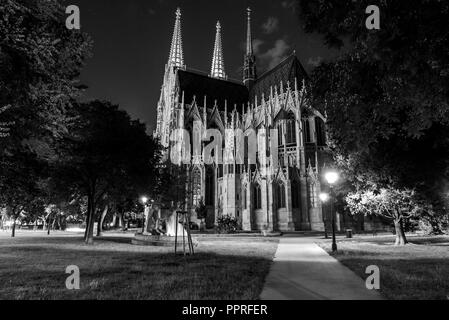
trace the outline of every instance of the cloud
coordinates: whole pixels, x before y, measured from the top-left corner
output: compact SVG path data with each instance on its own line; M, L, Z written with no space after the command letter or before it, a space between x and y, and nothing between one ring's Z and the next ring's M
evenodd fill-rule
M261 27L262 27L263 32L266 34L271 34L277 31L279 27L279 19L274 17L269 17L266 22L263 23Z
M261 47L265 42L263 40L259 39L254 39L253 42L253 50L255 55L259 55L257 54L261 53Z
M307 64L312 66L315 67L319 66L323 60L324 59L320 56L316 56L318 57L310 57L307 62Z
M287 57L289 53L291 47L290 46L284 39L277 39L273 47L269 49L264 53L258 56L261 62L266 69L270 69L274 67Z
M281 2L281 6L285 9L293 9L294 12L296 9L296 4L295 0L286 0Z

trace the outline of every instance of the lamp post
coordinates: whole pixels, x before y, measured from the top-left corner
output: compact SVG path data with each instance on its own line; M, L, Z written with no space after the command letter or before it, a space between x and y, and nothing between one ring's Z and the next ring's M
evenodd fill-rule
M330 206L331 213L332 233L332 250L333 252L337 251L336 237L335 234L335 214L333 210L333 204L334 200L333 193L333 185L338 181L339 177L338 172L334 171L329 171L325 173L325 178L330 188L330 195L331 199Z
M324 205L329 199L329 194L325 193L320 193L319 197L321 201L323 204ZM328 235L326 226L326 222L324 226L325 238L328 239ZM327 223L327 216L325 220Z
M145 217L146 207L148 200L149 199L145 196L142 196L141 199L141 201L144 206L144 210L142 218L142 234L146 233L145 232Z

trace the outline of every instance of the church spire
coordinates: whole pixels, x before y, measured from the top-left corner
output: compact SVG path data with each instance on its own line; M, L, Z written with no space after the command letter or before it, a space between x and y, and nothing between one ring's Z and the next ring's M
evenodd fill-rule
M171 46L169 59L168 64L170 66L182 68L184 65L183 48L182 44L181 25L181 11L178 7L176 13L176 18L173 35Z
M211 77L222 79L226 79L226 78L223 55L222 47L221 26L219 20L216 25L216 35L214 48L212 64L211 71Z
M246 48L246 56L250 56L253 55L252 35L251 32L251 9L249 8L247 8L247 29Z
M253 50L252 38L251 29L251 10L249 7L247 10L247 32L246 47L246 51L244 61L243 81L246 86L250 89L257 77L256 72L256 61Z

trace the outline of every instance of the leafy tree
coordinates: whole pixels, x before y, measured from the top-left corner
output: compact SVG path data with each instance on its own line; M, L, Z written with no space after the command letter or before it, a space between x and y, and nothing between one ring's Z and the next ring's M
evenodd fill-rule
M346 198L347 203L352 213L356 214L373 215L378 215L394 223L396 235L395 245L405 245L407 242L404 231L404 225L408 219L424 214L422 213L430 209L418 199L416 194L413 190L405 189L383 189L372 191L356 192L348 194Z
M13 123L11 122L0 122L0 138L8 137L9 135L10 127ZM5 106L0 108L0 115L10 108L10 106Z
M79 114L76 124L72 126L70 132L60 145L59 176L70 185L74 186L87 197L87 213L85 239L86 243L93 243L93 228L97 213L101 205L109 206L108 199L121 192L129 199L138 199L140 195L153 188L157 179L157 173L156 166L160 158L160 146L153 138L147 135L145 125L138 121L131 120L128 114L107 102L95 101L81 104L76 109Z
M334 152L336 161L353 191L362 194L375 190L388 189L390 194L394 194L395 190L413 189L441 214L445 214L447 194L449 160L449 24L449 3L442 1L383 1L379 2L381 21L381 30L367 30L365 26L365 10L370 1L302 0L298 2L299 19L307 32L317 32L324 35L326 43L331 47L343 48L337 61L326 62L317 67L311 76L313 91L313 104L327 114L328 122L329 144Z
M28 211L31 202L41 200L43 193L40 183L45 177L45 168L48 160L55 157L54 144L67 130L68 125L72 120L67 114L81 89L77 82L77 78L86 58L90 56L91 43L86 35L66 28L64 22L66 16L64 8L57 0L1 0L0 5L0 138L0 207L6 207L12 217L16 218Z

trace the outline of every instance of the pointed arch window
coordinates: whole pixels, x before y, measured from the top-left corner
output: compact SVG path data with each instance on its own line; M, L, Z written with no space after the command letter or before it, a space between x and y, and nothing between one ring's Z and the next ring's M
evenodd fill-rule
M205 197L206 199L205 204L210 206L214 205L214 200L215 194L214 189L215 191L214 178L214 169L210 167L210 168L207 169L206 174L206 178Z
M243 194L243 208L246 209L247 209L247 192L246 187L244 187Z
M298 182L295 179L292 183L291 187L292 199L292 207L296 209L296 208L300 208L300 190Z
M254 187L253 200L253 204L255 209L262 209L262 201L261 192L261 188L259 184L256 184Z
M310 128L310 124L308 119L304 119L303 121L302 119L303 125L303 129L304 141L307 143L313 142L311 140Z
M309 184L309 189L308 187L309 195L309 199L310 207L313 208L317 207L317 202L316 187L316 183L312 182L310 183Z
M283 129L282 122L278 122L276 126L276 127L278 131L278 146L282 146L284 145L283 140L283 133L284 135Z
M321 118L317 117L315 119L315 125L317 137L317 145L321 146L325 146L326 144L325 130L325 126L324 122Z
M286 206L285 187L284 183L280 182L281 183L278 183L276 187L277 193L277 208L285 208Z
M198 205L202 195L201 194L201 173L200 169L196 167L193 171L192 174L192 195L193 205Z

